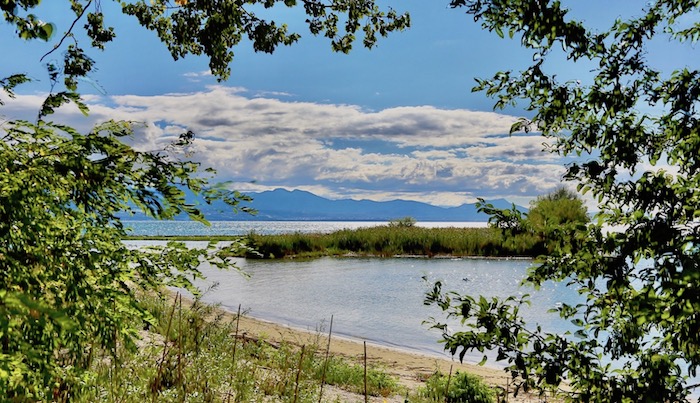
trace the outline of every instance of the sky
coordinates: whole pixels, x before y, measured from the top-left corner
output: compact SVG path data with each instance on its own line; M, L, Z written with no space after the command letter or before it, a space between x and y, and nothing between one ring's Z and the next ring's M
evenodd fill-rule
M159 150L187 129L197 134L190 158L218 171L216 178L245 193L281 188L306 190L330 199L415 200L448 207L474 202L478 196L488 199L504 198L522 205L560 185L566 159L543 151L545 140L536 133L507 135L516 118L532 115L521 107L493 111L495 100L471 91L477 77L486 78L501 70L524 70L532 61L533 53L522 48L518 39L502 39L484 29L462 10L449 8L448 1L402 0L379 2L411 14L412 28L380 39L376 48L366 51L359 42L349 55L333 53L327 40L307 33L302 10L273 9L269 15L303 35L299 43L278 49L273 55L255 53L248 42L236 47L230 80L218 82L208 71L206 58L189 56L175 62L156 36L119 12L114 1L101 1L107 25L114 26L118 38L103 51L88 49L98 68L79 86L92 111L86 119L73 107L66 107L53 118L87 131L94 123L108 119L123 119L142 122L130 143L140 150ZM0 23L0 45L4 51L0 77L23 71L36 81L18 89L18 97L0 108L2 119L35 117L38 105L50 88L43 62L62 59L59 51L40 61L57 40L28 42L17 39L11 26ZM646 1L571 1L571 16L601 30L617 17L633 16ZM699 59L694 44L674 45L662 40L650 47L647 58L665 70L684 65L697 67ZM35 14L64 32L71 22L68 1L45 1ZM590 77L591 65L555 60L548 65L563 80Z

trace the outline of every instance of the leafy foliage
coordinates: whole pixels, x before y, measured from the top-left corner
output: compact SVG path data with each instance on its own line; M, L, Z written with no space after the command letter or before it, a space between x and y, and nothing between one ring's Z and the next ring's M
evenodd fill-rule
M15 87L19 85L29 81L29 80L25 75L21 74L16 74L0 79L0 85L2 89L10 98L16 97L13 91ZM4 103L0 98L0 105L4 105Z
M426 385L419 394L423 401L457 403L491 403L495 402L495 393L493 389L485 384L480 378L465 372L457 372L452 376L448 376L439 372L434 374L426 381Z
M530 203L530 207L527 216L528 225L534 232L541 233L549 233L558 227L572 223L585 223L589 222L587 211L582 201L577 194L563 187L561 187L550 193L538 197Z
M121 141L132 134L138 123L109 121L96 126L87 134L47 119L66 103L74 103L85 116L90 112L79 94L78 82L95 68L95 64L78 42L74 30L83 28L93 49L103 49L117 34L112 27L106 27L100 0L70 0L65 2L75 16L71 25L56 38L57 27L32 13L40 0L0 0L3 19L15 27L18 39L56 41L44 58L56 51L64 52L62 63L47 62L50 89L34 121L8 120L0 126L0 394L7 400L52 401L73 400L90 375L90 364L97 353L106 350L116 355L117 346L132 346L137 327L131 319L152 321L150 314L136 303L135 294L140 290L159 292L162 286L173 285L196 291L190 282L200 274L197 268L203 259L221 267L230 267L225 257L211 244L206 248L190 248L173 241L162 247L129 249L122 241L126 234L119 217L137 208L156 219L170 219L179 214L207 223L197 207L187 200L185 190L203 195L206 202L222 200L234 209L246 197L221 186L209 186L209 177L199 174L199 165L177 159L178 153L195 139L192 132L183 133L177 141L160 151L140 152ZM279 44L291 45L300 35L288 32L286 26L258 17L253 11L283 3L287 7L298 7L296 1L253 0L181 1L155 0L151 1L119 1L123 12L136 18L142 26L157 33L176 59L189 54L208 56L212 72L222 80L228 76L234 48L246 36L256 51L272 52ZM301 1L312 33L328 36L334 50L349 51L360 28L365 46L374 46L377 36L408 27L409 16L379 9L372 1L352 2L333 0L329 2ZM0 80L3 93L12 99L17 86L30 80L24 74L12 74Z
M245 255L251 258L315 257L321 256L355 254L387 257L400 255L443 256L537 256L539 239L529 234L514 236L505 235L492 228L429 228L388 226L361 228L353 230L346 229L327 234L305 234L301 233L269 235L263 235L252 233L247 236L245 242L254 252Z
M524 214L514 205L509 209L499 209L481 199L477 205L479 211L490 215L489 220L490 226L500 229L504 235L504 241L518 244L522 243L521 238L534 239L531 253L536 255L551 252L556 248L562 249L569 245L567 241L585 226L590 221L587 210L583 202L575 192L560 187L551 193L538 197L530 203L530 209Z
M148 320L148 315L135 304L134 294L137 289L157 289L165 284L193 289L190 280L201 275L197 268L202 258L222 267L226 266L216 250L187 248L178 242L147 250L130 249L120 241L126 235L117 214L137 206L154 217L164 219L182 213L201 221L205 220L195 207L186 203L182 187L204 192L207 179L194 177L198 167L193 163L173 161L168 155L137 152L119 140L132 132L129 122L106 122L84 136L67 127L42 121L35 123L16 121L4 125L4 141L0 142L0 301L0 388L5 395L43 400L70 397L72 383L78 382L96 350L114 350L120 341L130 344L136 328L126 325L132 316Z
M229 65L234 55L231 49L247 36L256 52L272 53L280 45L290 45L299 40L301 35L297 33L290 33L286 24L279 25L273 20L265 20L253 11L253 7L245 8L242 2L233 0L203 1L182 1L175 7L170 6L168 0L123 2L123 12L136 17L141 25L156 32L158 36L168 47L173 57L177 59L189 54L209 56L211 72L222 78L227 78L230 73ZM356 2L333 0L326 2L315 0L265 0L245 2L254 5L260 4L265 8L271 8L278 4L291 8L303 4L310 32L315 35L322 34L330 39L333 51L349 52L359 29L364 34L363 43L368 48L375 46L377 34L385 36L392 31L407 28L411 22L407 14L400 15L394 10L382 11L370 1ZM344 14L347 18L342 22L339 14Z
M533 235L538 238L541 252L546 253L554 252L557 248L562 252L568 245L568 241L585 229L585 225L590 221L586 208L577 194L562 187L549 194L539 197L531 202L530 208L524 221L524 227Z
M412 217L408 216L402 218L390 220L388 224L389 227L407 228L411 228L416 226L416 220Z
M478 212L488 214L489 218L488 222L490 226L503 230L510 235L516 235L524 232L523 218L522 213L518 207L513 203L510 209L501 209L495 208L492 204L488 203L482 198L478 198L476 205Z
M579 290L583 302L574 306L563 304L554 311L577 328L569 334L553 334L523 320L518 309L524 301L515 297L502 301L445 293L438 286L427 298L464 322L466 330L452 334L445 331L446 348L455 353L467 349L494 350L523 389L559 391L572 401L684 401L692 389L688 385L688 377L696 376L700 360L700 259L698 255L700 196L698 109L700 90L699 71L685 65L670 73L658 70L646 59L647 43L661 35L676 41L696 41L700 36L697 1L659 0L647 3L636 18L616 20L607 32L588 29L583 23L569 19L560 1L503 1L459 0L450 5L463 8L485 27L499 35L519 36L523 45L534 52L533 65L521 73L499 72L490 79L478 79L476 89L496 98L497 109L522 102L535 116L518 122L511 129L540 131L557 154L586 157L568 165L565 177L600 202L596 220L585 228L559 232L563 247L553 247L541 264L531 269L525 283L537 287L548 281L563 281ZM598 67L580 81L560 82L545 70L556 45L571 63L585 59ZM568 390L559 390L565 380Z

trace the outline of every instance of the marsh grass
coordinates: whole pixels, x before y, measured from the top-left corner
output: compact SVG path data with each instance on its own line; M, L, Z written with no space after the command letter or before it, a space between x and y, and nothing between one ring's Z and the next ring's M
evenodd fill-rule
M356 393L364 391L364 366L335 357L326 360L319 333L318 343L300 347L288 343L274 344L261 339L236 337L235 319L226 319L219 309L196 300L191 304L144 295L140 300L153 316L152 324L146 325L142 333L143 340L135 350L121 346L112 354L106 354L94 363L92 375L83 379L81 391L71 401L82 402L106 401L110 402L318 402L323 369L326 365L325 383ZM385 396L402 392L398 382L379 368L367 368L368 395Z
M260 254L250 254L245 257L280 258L293 256L298 257L311 257L353 254L386 257L406 255L414 255L431 257L438 256L490 256L495 257L518 256L533 256L537 254L537 239L529 234L524 234L507 238L497 229L491 228L426 228L411 226L395 226L390 225L338 231L328 234L304 234L300 233L273 235L248 234L244 242Z
M445 374L436 372L426 380L425 385L412 395L411 403L495 403L497 396L496 390L492 387L487 385L479 378L473 375L462 372L457 372L454 374Z
M505 237L498 228L427 228L410 225L390 225L341 230L326 234L293 233L289 234L264 235L253 232L245 236L181 236L129 237L129 239L155 240L159 239L180 240L234 241L244 243L248 248L231 249L230 255L251 258L275 259L288 257L307 258L354 255L388 257L409 255L430 257L441 256L509 257L516 256L534 257L542 253L541 246L541 239L529 232Z

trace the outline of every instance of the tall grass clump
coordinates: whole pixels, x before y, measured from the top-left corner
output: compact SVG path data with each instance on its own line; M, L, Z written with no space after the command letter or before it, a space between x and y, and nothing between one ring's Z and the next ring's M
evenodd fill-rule
M348 391L359 394L364 394L364 368L361 364L352 363L338 357L332 357L325 363L326 367L325 380L326 384L339 386ZM400 389L397 380L378 368L374 367L369 367L367 373L367 391L369 395L386 397L395 393ZM316 377L320 379L322 371L323 367L318 367Z
M500 230L493 228L424 228L409 224L391 224L384 226L340 230L329 234L305 234L301 233L274 235L249 234L246 241L247 245L259 254L249 253L247 257L269 258L330 256L337 255L358 255L387 257L405 255L429 256L491 256L496 257L519 256L536 256L537 239L529 234L523 234L513 237L505 237Z
M306 256L312 257L322 255L328 249L321 234L304 234L300 233L271 235L262 235L255 233L250 233L246 238L245 243L252 251L247 253L246 257L257 258L282 258L290 256L297 256L301 257Z
M142 341L137 349L120 346L114 354L105 354L96 358L90 375L83 380L81 391L70 400L77 402L109 401L116 402L254 402L263 401L294 402L318 402L320 392L322 368L326 368L325 383L353 392L361 391L364 384L363 368L335 357L326 360L318 343L302 346L285 343L271 343L261 339L240 336L237 331L236 320L215 307L197 301L187 302L177 299L163 299L153 296L141 296L140 301L152 316L141 332ZM368 372L368 393L379 397L399 393L398 382L379 369L371 368Z
M493 388L487 385L477 376L462 372L457 372L450 376L437 372L430 377L426 382L425 386L419 389L419 390L411 401L414 403L493 403L496 401L496 393Z

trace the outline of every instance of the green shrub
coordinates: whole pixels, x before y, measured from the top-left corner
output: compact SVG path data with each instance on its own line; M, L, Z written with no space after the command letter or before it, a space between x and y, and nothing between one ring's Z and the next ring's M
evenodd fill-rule
M495 391L476 376L466 373L458 372L450 377L438 372L429 378L426 383L426 386L419 391L418 398L425 402L471 403L491 403L495 402ZM449 381L449 390L447 390L448 386Z
M389 227L400 227L409 228L414 227L417 221L412 217L408 216L402 218L390 220L388 224Z
M331 357L326 364L325 383L329 385L334 385L354 393L360 394L364 394L364 366L350 363L343 359L336 357ZM397 380L380 369L370 367L367 370L367 391L369 395L376 396L388 396L396 392L399 388ZM316 375L320 380L324 363L317 367Z

